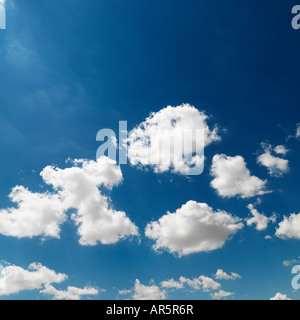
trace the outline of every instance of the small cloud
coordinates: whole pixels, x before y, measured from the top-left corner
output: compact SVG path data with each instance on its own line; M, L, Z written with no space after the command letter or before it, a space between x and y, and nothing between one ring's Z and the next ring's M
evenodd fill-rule
M254 205L250 204L249 203L248 208L252 215L252 217L247 219L245 219L248 226L252 226L254 223L256 226L256 230L260 231L265 230L268 226L269 222L271 222L275 223L278 215L274 214L270 217L266 217L265 215L258 212L254 207Z
M221 269L218 269L215 275L214 275L216 279L223 280L230 280L241 279L241 276L239 274L231 272L231 275L228 274Z
M277 177L281 177L289 171L289 161L272 155L273 149L272 151L272 146L264 143L262 144L264 151L264 153L260 155L257 159L258 164L265 166L268 169L270 176ZM274 149L277 154L281 153L282 155L282 152L286 154L287 150L282 146L278 146Z
M241 156L230 157L224 154L214 155L211 171L211 175L215 178L211 183L211 185L218 193L222 197L230 197L239 196L242 198L248 198L256 196L265 194L271 192L266 190L267 180L262 180L255 176L252 176L246 165L245 159Z
M277 294L273 297L269 299L272 300L293 300L289 298L288 299L287 295L279 293L275 293Z
M230 292L222 291L224 290L219 290L218 292L211 294L212 298L218 300L234 295L234 293Z

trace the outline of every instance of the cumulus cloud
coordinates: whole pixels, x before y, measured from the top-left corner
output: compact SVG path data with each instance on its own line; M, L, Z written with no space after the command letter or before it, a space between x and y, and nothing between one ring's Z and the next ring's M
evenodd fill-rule
M289 298L288 299L287 295L279 293L275 293L277 294L272 298L269 299L272 300L293 300Z
M49 295L53 296L54 301L55 300L81 300L81 297L84 296L97 295L99 290L93 287L89 287L79 288L71 286L68 286L66 290L58 290L55 288L50 284L46 284L44 289L40 291L40 293Z
M216 279L223 280L230 280L241 279L241 276L239 274L231 272L231 275L230 275L223 271L223 269L218 269L215 275L214 275Z
M276 214L274 214L270 217L266 217L266 216L260 213L256 210L252 204L249 204L248 207L252 215L252 217L247 219L245 219L248 226L256 225L256 230L260 231L265 230L268 226L269 222L271 222L275 223L277 218Z
M217 127L210 129L207 123L208 116L194 107L188 104L184 104L176 107L169 106L155 113L152 113L145 121L140 124L129 133L128 141L128 156L132 165L149 166L153 167L155 172L164 172L170 170L179 174L186 174L192 166L202 170L204 160L203 147L208 145L215 141L220 140ZM190 137L191 144L182 137L187 136L188 132L192 133Z
M18 293L25 290L30 290L41 289L45 285L51 283L60 283L67 279L67 274L58 273L38 263L33 263L29 265L28 270L26 270L18 266L12 265L7 266L2 269L1 273L2 277L0 279L0 295L8 295Z
M292 213L289 217L285 216L284 217L284 218L279 224L275 234L278 237L282 239L288 239L288 238L292 239L296 239L300 240L300 213L298 214Z
M218 300L219 300L226 297L231 296L235 293L230 292L222 291L224 290L219 290L218 292L211 294L212 298Z
M227 240L243 227L241 220L224 211L219 210L215 211L205 203L198 203L194 201L189 201L174 213L169 212L157 221L149 223L146 228L145 233L147 237L156 241L153 247L156 250L162 249L167 250L172 253L177 253L181 256L199 252L205 252L215 250L221 248Z
M247 168L244 158L240 156L230 157L223 154L214 156L212 165L211 170L211 174L215 179L211 182L211 186L217 191L220 196L225 197L230 197L239 196L243 198L248 198L253 197L258 195L262 195L269 192L266 189L267 180L262 180L255 176L251 176L250 172Z
M285 159L280 158L273 155L272 154L273 151L272 146L264 143L262 145L264 149L264 153L259 156L258 156L257 160L258 164L260 164L264 166L268 169L270 175L276 177L281 177L289 171L289 161ZM274 150L277 154L286 154L287 150L282 146L277 146Z
M116 162L106 157L99 157L97 161L79 160L74 161L74 167L65 169L61 169L51 166L47 167L40 173L46 183L52 185L54 189L58 191L67 207L77 209L77 213L73 214L72 217L78 227L78 232L80 236L79 244L86 245L96 245L98 241L103 244L113 244L126 237L138 235L138 229L125 214L125 212L114 210L109 203L109 199L100 192L98 188L102 186L109 188L119 184L122 180L122 173L120 167L116 165Z
M0 211L0 233L4 235L18 237L17 238L38 236L59 238L60 230L60 226L67 218L66 212L70 210L77 210L71 216L78 228L78 233L80 237L79 244L86 245L95 245L99 242L103 244L113 244L124 238L138 235L138 229L127 216L125 212L115 210L112 206L110 199L99 190L100 186L109 189L118 185L123 179L120 167L116 165L116 162L106 157L102 157L95 161L82 159L73 161L73 167L64 169L61 169L54 166L49 166L43 169L41 173L43 180L55 190L55 193L33 193L21 186L15 187L10 195L11 200L18 204L17 208L13 208L5 209Z
M157 286L153 284L149 286L146 286L140 283L141 282L137 279L135 282L133 300L162 300L166 299L166 295L164 290L162 290Z
M19 238L39 236L48 237L59 238L60 230L60 225L66 220L65 207L59 196L55 194L45 193L44 194L31 192L22 186L15 186L9 196L12 202L17 203L17 208L14 207L6 209L0 211L0 234L7 236L11 236Z

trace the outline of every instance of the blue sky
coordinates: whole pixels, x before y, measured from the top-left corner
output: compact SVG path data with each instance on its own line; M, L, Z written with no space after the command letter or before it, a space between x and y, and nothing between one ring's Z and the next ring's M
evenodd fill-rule
M299 237L293 235L284 240L274 234L285 216L299 213L299 140L296 136L296 129L299 122L299 68L300 32L291 28L291 10L296 1L250 1L246 3L236 0L185 1L177 0L74 0L6 0L7 30L0 30L0 92L1 100L0 134L0 197L2 210L15 206L7 196L15 186L21 185L33 192L54 192L41 178L40 173L46 166L54 164L63 169L71 166L65 162L67 158L96 160L96 152L100 142L95 141L98 130L108 128L118 131L119 120L126 120L130 130L145 120L152 111L156 113L170 105L174 107L187 103L210 116L207 122L210 127L218 126L220 139L205 147L205 166L203 174L189 178L170 172L156 173L152 170L128 165L121 166L124 181L107 192L115 209L124 212L139 229L140 238L133 237L113 244L81 245L75 224L69 217L60 227L60 239L39 236L18 238L0 233L1 260L25 269L34 261L56 272L68 275L68 279L52 284L58 290L64 290L69 286L99 288L99 293L90 295L91 299L124 299L117 290L132 289L137 278L144 286L163 291L168 299L210 299L213 292L188 287L170 290L160 287L160 282L182 277L194 279L203 275L221 283L221 290L232 293L227 299L270 299L278 292L297 300L300 294L291 288L291 266L284 266L283 261L299 258ZM261 231L243 221L244 227L233 235L221 248L207 252L198 252L180 257L165 250L159 253L152 249L154 241L145 236L145 227L152 221L157 221L169 211L173 213L191 200L200 203L205 203L215 211L219 209L245 220L251 215L247 205L253 204L258 211L268 217L277 214L277 220ZM257 196L243 197L239 194L223 197L212 186L211 168L214 156L222 153L230 157L243 156L251 175L267 181L267 189L273 192ZM270 152L270 147L261 148L262 141L274 146L283 145L290 151L285 155L272 153L273 157L289 160L289 169L280 176L270 175L266 167L258 163L257 156ZM20 290L9 295L0 295L1 299L51 299L53 295L40 293L45 283L32 290ZM242 279L230 280L218 280L213 276L218 269L239 274ZM134 290L125 297L133 297ZM273 239L264 239L269 234Z

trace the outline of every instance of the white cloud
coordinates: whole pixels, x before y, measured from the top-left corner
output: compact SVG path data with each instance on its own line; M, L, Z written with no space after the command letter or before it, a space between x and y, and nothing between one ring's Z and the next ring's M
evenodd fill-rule
M201 289L205 292L212 290L216 290L221 286L219 283L208 277L202 275L197 278L191 279L183 277L180 277L179 281L183 284L187 285L195 290L201 290Z
M296 132L296 138L299 139L300 139L300 122L298 125L297 123Z
M210 129L207 124L208 116L203 112L201 112L194 107L188 104L184 104L176 107L169 106L155 113L152 113L145 121L140 124L129 133L128 144L128 156L132 165L152 166L156 172L164 172L170 170L176 173L185 174L189 168L195 165L199 168L203 165L204 158L203 153L203 147L208 145L215 141L220 140L217 127ZM182 144L183 146L182 138L187 129L193 131L193 144L189 145L185 142L185 153L183 151ZM196 137L196 130L202 130L204 137ZM192 157L183 161L183 154L189 154ZM174 140L170 139L174 136Z
M272 298L269 299L272 300L291 300L291 299L287 297L287 295L279 293L275 293L277 294Z
M91 287L78 288L72 286L68 286L66 290L62 291L55 288L50 284L46 284L44 289L39 292L41 293L53 296L53 299L58 300L81 300L81 297L84 296L97 295L98 293L98 289Z
M166 249L173 253L177 253L181 256L199 252L205 252L215 250L221 248L228 239L244 226L241 220L224 211L219 210L215 211L205 203L198 203L194 201L189 201L174 213L169 212L157 221L149 223L146 228L145 233L147 237L156 241L153 247L155 250Z
M213 299L219 300L226 297L233 295L235 293L230 292L226 292L226 291L221 290L217 292L212 294L211 295Z
M99 241L103 244L112 244L129 236L138 236L138 229L127 216L125 212L115 210L112 206L110 200L99 191L98 187L105 187L109 189L119 184L122 180L122 173L120 167L116 165L116 162L106 157L101 157L97 161L87 160L75 160L72 168L61 169L51 166L47 167L40 173L45 182L53 187L56 193L33 193L21 186L15 187L10 195L12 201L17 203L18 207L5 209L0 211L0 234L8 236L12 236L20 238L38 236L59 238L60 232L60 226L67 218L66 212L71 209L76 209L76 213L72 214L72 218L78 227L78 232L80 236L79 244L86 245L96 245Z
M222 154L220 155L214 155L213 161L211 169L211 173L214 179L211 183L212 187L217 190L218 194L223 197L228 197L241 196L242 198L246 198L253 197L258 195L262 195L270 191L266 191L266 180L262 180L255 176L251 176L249 171L246 166L244 158L240 156L230 157Z
M146 286L140 283L141 282L137 279L135 282L133 300L162 300L166 299L166 295L164 290L161 290L158 286L154 285Z
M286 147L286 146L283 145L279 145L275 147L274 150L277 154L283 155L285 156L288 152L289 151Z
M300 213L298 214L293 213L288 217L284 216L284 218L279 224L275 234L278 237L282 239L288 239L288 238L292 239L296 239L300 240Z
M239 274L231 272L231 275L228 274L221 269L218 269L215 275L216 280L217 279L224 280L230 280L241 279L241 276Z
M292 266L296 264L299 264L300 262L300 261L296 259L291 259L293 260L287 260L283 261L283 265L286 267L288 267ZM297 258L300 259L300 257Z
M289 171L289 161L272 155L272 151L271 146L264 144L263 144L265 151L264 153L260 155L257 159L258 164L260 164L264 166L268 169L270 175L276 177L281 177ZM277 152L278 154L278 150L277 148Z
M109 188L119 184L122 180L122 173L120 167L116 165L116 162L106 157L100 157L97 161L79 160L74 161L74 167L65 169L61 169L51 166L47 167L40 173L46 183L52 185L59 193L67 207L77 209L77 213L73 214L72 217L78 227L78 232L80 236L79 244L86 245L96 245L98 241L103 244L113 244L126 237L138 235L138 229L125 214L125 212L114 210L109 203L109 199L100 192L98 188L102 186Z
M252 226L254 223L256 226L256 230L260 231L265 230L268 226L269 222L271 222L275 223L277 218L276 214L274 214L270 217L269 218L262 214L257 211L252 204L249 204L248 207L253 217L246 219L245 219L248 226Z
M171 289L169 288L181 289L183 288L183 284L180 282L173 280L175 279L169 279L171 280L163 281L160 283L160 286L164 288L168 288Z
M215 294L213 298L219 299L234 294L220 290L221 284L217 282L213 279L200 274L200 276L196 278L187 278L182 276L177 280L172 279L161 282L159 286L155 285L153 279L148 287L141 284L139 280L136 280L134 288L127 290L118 290L119 295L132 295L128 297L130 298L138 300L157 300L166 299L168 294L177 290L184 290L188 293L193 293L196 291L207 292L220 291ZM237 274L231 272L231 276L223 272L220 268L217 273L221 277L219 278L225 279L224 274L226 274L229 279L240 279L241 277Z
M29 264L28 271L18 266L12 265L7 266L1 270L2 277L0 279L0 295L8 295L21 292L19 291L40 289L46 284L51 283L60 283L67 279L67 275L61 273L57 273L40 264L36 263Z
M131 293L133 291L130 289L128 290L126 289L122 290L118 290L118 294L121 295L127 295Z
M21 186L18 186L12 189L10 196L11 201L17 204L17 208L14 207L6 209L0 211L0 234L7 236L11 236L19 238L38 236L59 238L60 230L60 225L66 220L66 216L64 212L65 207L58 195L47 193L42 194L40 193L33 193Z

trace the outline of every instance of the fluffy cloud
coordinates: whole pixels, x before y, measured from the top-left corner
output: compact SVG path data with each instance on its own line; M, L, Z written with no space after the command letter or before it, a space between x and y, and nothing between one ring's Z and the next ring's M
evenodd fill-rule
M79 244L86 245L96 245L98 241L103 244L112 244L128 236L134 235L138 235L138 229L122 211L117 211L110 207L108 198L101 193L98 188L102 186L109 188L119 184L122 180L122 173L120 167L116 165L116 162L106 157L100 157L97 161L79 160L74 161L74 167L65 169L61 169L51 166L47 167L40 173L46 183L52 185L54 189L58 191L66 206L70 209L77 209L77 213L73 214L72 217L78 227L78 232L80 236Z
M17 208L9 208L0 211L0 234L8 236L12 236L20 238L38 236L59 238L60 230L60 226L67 218L66 212L72 209L76 209L76 213L72 213L72 218L78 227L78 232L80 236L79 244L86 245L95 245L99 242L103 244L112 244L129 236L138 236L138 229L126 215L124 211L116 211L112 206L109 199L99 191L99 187L105 187L109 189L119 184L122 180L122 173L120 167L116 165L116 162L106 157L101 157L97 161L87 160L77 160L73 161L73 167L64 169L60 169L53 166L46 167L41 173L43 180L54 188L55 193L33 193L21 186L15 187L10 195L11 200L18 205Z
M269 223L270 222L271 222L275 223L277 218L276 214L274 214L270 217L269 218L262 214L257 211L252 204L249 204L248 207L252 215L252 217L247 219L245 219L248 226L252 226L254 223L256 226L256 230L261 231L266 229Z
M228 274L221 269L218 269L215 275L214 275L216 279L223 280L230 280L241 279L241 276L239 274L231 272L231 275Z
M230 292L222 291L224 290L219 290L218 292L211 294L212 298L218 300L219 300L226 297L233 295L235 293Z
M220 140L217 127L211 130L207 124L208 116L203 112L201 112L194 107L188 104L184 104L176 107L169 106L156 113L152 113L145 121L140 124L129 133L128 144L128 156L132 165L152 166L156 172L164 172L171 169L174 173L186 174L191 167L202 168L204 159L203 152L203 147L208 145L215 141ZM182 138L188 131L193 132L191 138L192 144L185 142L183 147L183 142Z
M287 297L287 295L279 293L275 293L277 294L272 298L269 299L272 300L291 300L291 299Z
M44 289L39 293L41 293L53 296L53 299L58 300L81 300L81 297L84 296L97 295L98 293L98 289L91 287L78 288L72 286L68 286L66 290L60 291L55 288L50 284L46 284Z
M0 234L7 236L11 236L19 238L38 236L59 238L60 230L60 225L66 220L65 207L59 196L54 194L46 193L43 194L39 193L33 193L21 186L18 186L14 188L9 196L12 202L17 203L17 208L14 207L6 209L0 211Z
M211 170L211 175L215 178L211 183L212 187L217 190L218 194L223 197L229 197L240 196L243 198L247 198L268 193L266 190L266 185L267 181L264 181L255 176L251 176L249 171L246 166L244 158L240 156L230 157L223 154L219 155L215 155L213 159Z
M2 277L0 279L0 295L8 295L20 292L20 291L27 290L41 289L45 284L52 283L60 283L64 281L67 277L67 275L61 273L57 273L40 264L36 263L33 263L28 267L28 271L18 266L12 265L7 266L1 270Z
M199 252L216 250L222 247L227 239L243 227L243 223L241 223L239 218L234 217L225 211L215 211L205 203L198 203L194 201L189 201L174 213L169 212L157 221L149 223L146 228L145 233L147 237L156 241L153 247L155 250L166 249L173 253L177 253L181 256Z
M135 282L133 300L162 300L166 299L165 291L160 289L158 286L154 285L146 286L140 283L141 282L137 279Z
M264 153L259 156L258 156L257 160L258 164L260 164L264 166L268 169L270 175L276 177L281 177L289 171L289 161L272 155L273 150L271 145L270 145L263 143L262 146L264 150ZM283 146L277 146L274 150L277 154L281 154L285 155L287 153L287 149Z
M298 214L293 213L288 217L284 216L284 219L280 222L275 234L278 237L282 239L288 239L288 238L292 239L296 239L300 240L300 213Z

